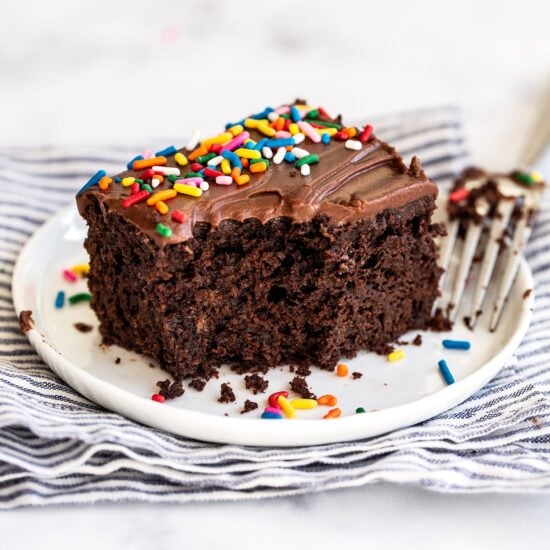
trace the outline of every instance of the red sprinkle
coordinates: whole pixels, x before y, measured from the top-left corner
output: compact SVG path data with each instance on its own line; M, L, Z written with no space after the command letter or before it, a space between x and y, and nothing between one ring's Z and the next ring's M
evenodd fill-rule
M146 169L139 174L139 178L145 180L152 178L155 174L155 171L152 169Z
M318 108L319 114L328 119L332 119L325 109L321 107Z
M122 206L127 208L144 201L149 197L150 193L145 189L140 191L136 194L128 197L122 200Z
M209 149L210 152L219 153L221 150L223 146L223 144L219 143L214 143L216 144L212 144Z
M470 192L467 188L461 188L454 191L450 193L449 198L451 202L458 202L462 200L467 198Z
M75 282L77 281L77 277L75 273L73 271L66 269L67 270L63 270L63 275L65 279L71 282Z
M348 132L341 130L342 131L338 131L334 136L334 139L338 141L345 141L350 138Z
M165 398L160 394L153 394L151 397L152 400L159 403L163 403L165 402Z
M288 398L288 394L289 395L287 391L280 391L272 394L268 397L268 402L270 406L276 408L280 408L278 401L278 398L281 396Z
M373 129L372 125L366 124L359 137L359 141L363 143L366 143L370 138L372 134L373 130Z
M204 174L205 176L215 178L219 176L223 176L224 175L222 172L206 167L204 171Z
M185 219L185 214L182 212L178 210L174 210L171 216L173 220L179 223L184 223Z
M132 195L136 195L140 190L140 185L137 183L133 183L131 186L130 190L130 194Z
M191 167L191 171L196 172L198 172L204 168L204 167L202 164L198 163L192 163L190 167Z

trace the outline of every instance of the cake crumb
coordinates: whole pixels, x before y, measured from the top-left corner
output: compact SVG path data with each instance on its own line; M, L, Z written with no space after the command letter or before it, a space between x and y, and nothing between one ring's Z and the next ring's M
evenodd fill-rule
M352 379L359 379L364 375L361 373L356 371L352 373Z
M416 346L421 346L423 341L422 339L422 335L418 333L411 343Z
M258 404L255 402L247 399L244 403L244 407L240 414L244 414L258 408Z
M167 379L163 381L158 381L156 384L159 389L159 394L163 396L167 400L175 399L182 396L186 392L181 381L171 381Z
M308 366L304 365L301 366L300 366L296 369L296 373L298 376L305 377L311 375L311 370Z
M431 330L435 332L439 332L448 331L452 329L453 324L448 317L443 312L441 308L437 308L435 313L433 317L428 321L428 326Z
M542 425L543 422L542 421L539 417L535 416L530 419L533 425L538 426Z
M522 296L524 298L522 299L527 299L530 295L532 293L532 289L526 289Z
M20 334L24 335L30 330L34 328L34 321L32 317L32 310L25 310L20 312L19 319Z
M202 392L203 390L206 385L206 381L202 379L198 378L193 378L189 384L189 386L199 392Z
M149 362L148 365L149 368L154 369L156 368L155 364L151 362Z
M310 399L316 399L316 396L311 392L306 380L303 377L295 376L290 383L291 390L299 395L303 398Z
M217 400L221 403L228 403L233 402L236 400L235 395L232 389L228 383L222 383L220 389L220 398Z
M82 333L87 333L93 330L93 326L86 323L80 322L76 322L78 323L74 323L74 325L75 329Z
M114 362L116 363L114 364L119 364L121 363L121 359L120 357L116 357Z
M261 376L257 374L251 374L245 376L244 381L245 379L245 387L253 392L255 395L259 393L264 393L270 383Z

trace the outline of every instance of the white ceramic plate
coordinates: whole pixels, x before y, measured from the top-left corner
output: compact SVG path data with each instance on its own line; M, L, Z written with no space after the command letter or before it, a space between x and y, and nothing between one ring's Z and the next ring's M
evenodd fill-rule
M163 404L151 401L156 381L168 378L159 368L151 368L149 359L114 346L109 348L100 345L96 318L87 303L55 309L54 302L58 290L63 289L68 295L87 288L84 280L74 283L65 282L60 275L63 269L87 260L82 244L87 229L73 206L60 212L36 232L21 252L14 272L13 295L16 311L32 310L36 328L27 333L30 342L51 369L76 390L94 402L144 424L189 437L205 441L264 446L289 446L322 444L370 437L419 422L434 416L465 400L495 376L520 343L530 321L533 296L523 298L524 290L533 288L533 281L526 263L522 264L498 330L494 333L488 332L483 315L473 334L459 321L451 333L422 332L422 346L404 345L406 359L392 364L387 358L364 352L352 360L346 360L350 370L364 373L361 379L341 378L332 373L315 369L308 379L311 388L318 395L329 393L337 396L343 415L339 419L319 420L329 409L325 407L299 412L299 419L274 421L259 419L268 394L285 388L293 376L286 367L270 371L267 395L255 396L245 389L242 377L222 368L220 380L211 380L201 394L189 388L182 398ZM468 339L473 346L469 352L444 350L441 344L443 338ZM236 403L225 405L218 403L220 383L229 381L237 396ZM437 361L446 358L456 380L455 384L447 387L438 370ZM245 398L259 402L259 410L240 415ZM74 322L85 322L94 325L94 332L83 334L73 327ZM356 407L364 407L368 414L355 414ZM402 340L412 340L418 331L403 336Z

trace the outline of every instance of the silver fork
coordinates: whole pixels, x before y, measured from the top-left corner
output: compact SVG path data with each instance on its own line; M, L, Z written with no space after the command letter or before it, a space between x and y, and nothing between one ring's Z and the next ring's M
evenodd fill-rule
M496 182L499 193L494 216L488 217L491 206L484 196L480 196L475 203L475 210L481 221L477 224L470 221L467 226L462 251L458 252L456 244L460 225L459 219L447 223L447 235L442 242L440 250L440 263L445 271L440 281L440 289L442 289L454 254L459 255L459 261L452 285L451 297L446 307L450 319L454 321L459 311L466 284L477 251L482 255L481 266L476 280L470 310L469 324L472 329L479 316L490 284L498 284L489 327L492 332L497 328L506 301L517 273L525 247L530 236L534 219L533 213L538 210L542 197L543 184L528 185L517 182L506 176L489 175L468 181L465 186L470 191L481 186L489 179ZM523 165L536 167L541 166L550 159L550 94L547 98L546 109L534 133L524 157ZM504 242L502 238L509 225L515 206L520 204L520 213L515 222L514 231L510 242L503 253L498 254ZM488 229L488 238L484 247L482 237L484 229ZM442 306L440 298L434 303L433 311ZM493 277L497 261L500 265L497 276Z

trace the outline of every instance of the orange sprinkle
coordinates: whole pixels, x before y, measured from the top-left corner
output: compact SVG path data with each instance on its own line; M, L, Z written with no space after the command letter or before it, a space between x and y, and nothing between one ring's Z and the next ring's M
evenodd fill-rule
M337 367L336 372L338 376L342 377L346 377L348 374L349 370L347 365L343 364L338 364Z
M267 169L267 164L264 162L256 162L258 163L251 164L249 168L250 172L255 173L265 172Z
M147 200L147 205L150 206L156 205L159 201L163 201L171 199L176 197L178 193L173 189L166 189L168 190L159 191L150 196Z
M274 129L278 131L283 130L285 124L285 120L283 117L279 117L275 122L274 125Z
M357 133L357 129L355 127L351 127L346 129L347 132L349 137L351 138L355 137Z
M337 403L337 399L334 395L329 394L325 395L324 395L317 398L318 405L335 406Z
M242 159L241 157L241 161L243 168L247 168L249 165L249 161L248 159L243 157Z
M101 178L99 182L99 188L104 191L108 189L109 185L112 183L113 179L107 176L105 176Z
M335 409L331 409L327 414L323 416L324 419L328 419L337 418L341 416L341 409L339 408L333 408Z
M201 145L193 151L188 155L188 160L193 161L200 156L206 155L209 151L208 147L203 146Z
M163 215L167 213L169 209L165 202L159 201L155 204L155 207L158 212Z
M134 171L138 171L156 166L166 165L167 161L166 157L153 157L153 158L138 160L134 161L132 167Z

